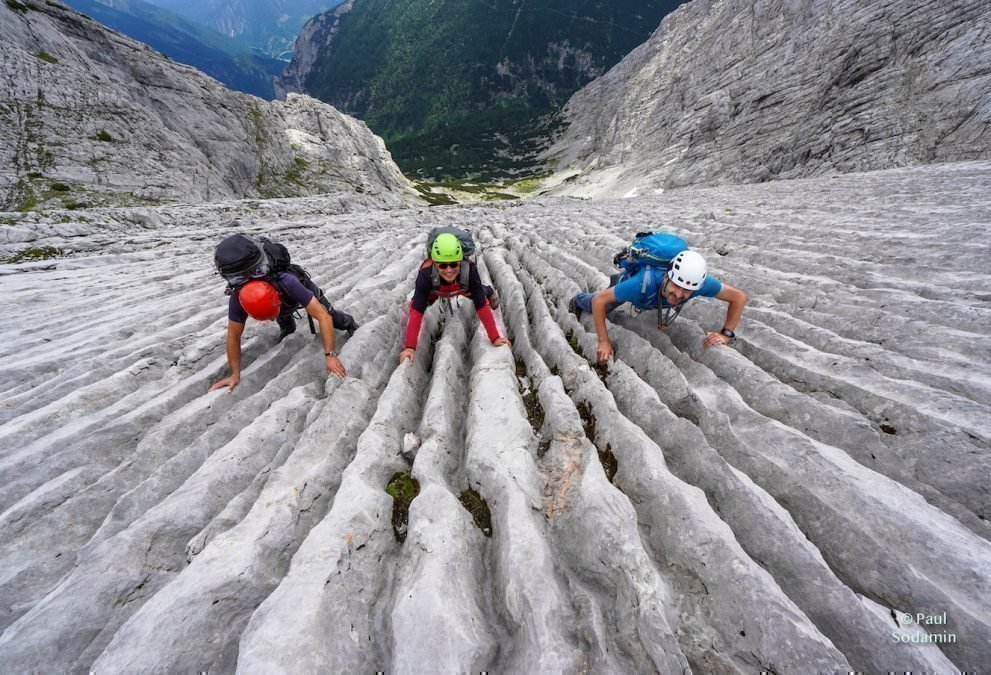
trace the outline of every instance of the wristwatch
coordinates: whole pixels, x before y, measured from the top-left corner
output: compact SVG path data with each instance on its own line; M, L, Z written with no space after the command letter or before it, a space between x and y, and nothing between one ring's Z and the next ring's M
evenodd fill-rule
M325 356L328 357L338 357L338 355L336 351L328 351L330 352L325 352Z
M735 339L736 337L735 333L729 329L724 327L719 333L727 337L731 340Z

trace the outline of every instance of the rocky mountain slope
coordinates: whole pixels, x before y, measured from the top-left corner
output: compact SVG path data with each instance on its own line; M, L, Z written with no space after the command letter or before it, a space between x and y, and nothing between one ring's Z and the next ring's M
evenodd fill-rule
M618 196L692 184L748 182L990 157L991 146L991 3L960 0L933 3L920 0L834 0L749 2L742 0L694 0L666 18L648 42L570 100L564 112L570 126L550 153L557 166L557 193Z
M501 152L504 166L512 168L511 156L524 154L525 133L541 115L558 110L576 90L601 74L649 36L664 15L684 0L539 0L466 3L459 0L351 0L341 12L318 18L298 38L296 50L301 56L281 85L285 90L306 92L364 120L389 143L394 156L407 173L417 168L429 172L440 166L450 173L496 163Z
M176 64L146 46L122 36L61 5L34 0L11 2L0 3L0 22L5 28L0 50L0 210L26 210L42 205L78 208L92 205L212 200L247 197L275 197L340 192L382 195L383 203L399 202L410 188L381 142L364 124L306 96L294 96L283 102L268 102L229 90L194 69Z
M349 211L325 198L81 212L58 224L27 213L13 225L37 249L62 250L49 259L0 265L0 635L0 661L9 672L698 672L974 672L991 661L991 392L990 162L979 162L758 185L673 191L656 197L609 201L548 199L497 207ZM206 391L225 371L226 298L211 268L211 250L231 225L284 240L337 305L356 315L362 328L338 342L349 378L326 377L319 343L304 328L277 345L275 325L248 322L242 383L232 394ZM589 316L576 320L565 307L577 289L605 287L613 252L648 225L673 227L708 257L714 275L750 293L734 346L701 349L703 332L722 326L722 302L694 300L667 334L655 330L653 316L619 311L611 318L618 359L603 370L589 363L596 344ZM470 225L480 246L479 266L501 297L499 316L513 348L492 348L465 301L429 309L415 364L397 366L401 316L429 226ZM387 485L413 487L406 470L419 484L404 522Z

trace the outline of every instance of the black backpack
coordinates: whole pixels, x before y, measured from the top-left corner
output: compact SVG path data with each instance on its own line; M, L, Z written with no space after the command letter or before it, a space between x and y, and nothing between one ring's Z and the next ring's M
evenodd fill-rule
M269 273L273 275L288 271L292 271L292 268L298 268L298 265L292 265L290 255L287 248L282 244L273 242L266 237L259 237L259 241L268 259L269 265Z
M260 237L256 240L246 235L238 233L225 238L216 248L214 258L215 266L222 276L226 277L248 273L257 269L262 265L267 265L268 269L264 278L274 286L283 298L287 295L285 290L275 277L279 274L286 272L292 274L305 286L309 286L310 277L306 271L298 265L292 263L288 250L283 244L272 241L266 237ZM230 295L234 289L229 282L225 294Z
M214 260L215 266L219 273L225 277L247 273L255 269L265 261L265 253L262 247L248 236L239 233L230 236L221 241L215 249Z
M291 264L291 258L287 248L283 245L272 241L266 237L260 237L256 240L246 235L238 233L225 238L215 249L214 260L216 269L224 276L228 276L248 273L264 264L268 266L267 274L272 275L293 270L299 266Z

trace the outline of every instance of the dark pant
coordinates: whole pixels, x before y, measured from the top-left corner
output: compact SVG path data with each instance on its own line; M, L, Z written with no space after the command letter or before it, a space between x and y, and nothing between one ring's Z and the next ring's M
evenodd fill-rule
M355 319L350 315L333 307L323 292L308 276L300 279L302 285L312 292L320 304L324 306L332 318L335 329L340 330L347 330L355 326ZM276 321L284 333L295 331L295 320L294 313L297 308L283 309Z

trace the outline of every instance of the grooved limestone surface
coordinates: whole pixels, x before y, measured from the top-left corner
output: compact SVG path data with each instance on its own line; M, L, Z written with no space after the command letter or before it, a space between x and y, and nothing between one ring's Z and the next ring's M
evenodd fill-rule
M520 672L974 672L991 663L991 409L991 279L988 275L991 163L977 162L751 186L677 190L658 197L596 202L552 198L503 206L375 210L370 203L317 199L12 216L4 253L28 243L64 252L48 260L0 265L0 668L10 672ZM319 342L305 326L279 344L277 326L250 321L244 334L244 379L233 393L206 391L225 371L226 298L210 257L234 216L242 229L282 240L337 306L354 314L362 328L336 341L349 377L326 376ZM712 274L750 294L734 346L702 349L703 333L722 327L724 304L694 299L667 333L656 331L653 315L619 310L608 319L617 357L605 370L591 366L596 344L591 318L569 315L566 302L578 289L606 287L612 256L638 230L664 225L681 234L707 257ZM491 346L466 299L427 310L415 363L398 366L402 316L430 226L469 225L478 243L480 272L499 292L498 320L513 348ZM394 531L389 481L406 470L420 483L401 542ZM490 520L483 531L459 499L470 488L485 500Z

